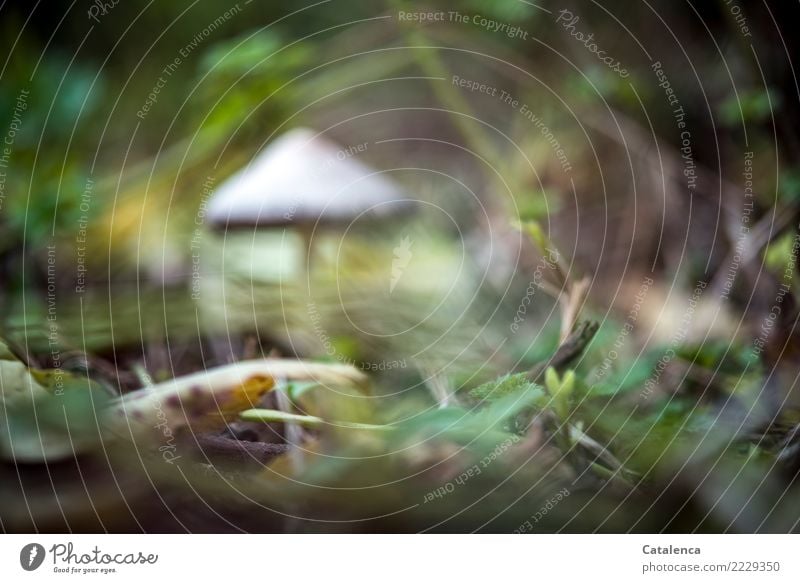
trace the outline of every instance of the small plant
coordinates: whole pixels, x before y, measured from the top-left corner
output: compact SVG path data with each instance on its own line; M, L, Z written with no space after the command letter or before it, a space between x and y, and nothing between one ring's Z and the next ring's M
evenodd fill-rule
M575 385L575 374L573 370L568 370L561 378L553 367L549 367L545 374L545 386L552 400L552 406L557 415L562 422L566 422L570 415L571 407L571 398Z
M588 277L584 277L577 281L571 280L569 266L564 262L563 257L555 246L536 221L527 221L517 226L526 233L537 248L538 252L548 261L556 278L556 285L542 280L541 286L543 290L558 300L561 314L561 322L560 343L566 341L577 323L581 311L584 305L591 281Z

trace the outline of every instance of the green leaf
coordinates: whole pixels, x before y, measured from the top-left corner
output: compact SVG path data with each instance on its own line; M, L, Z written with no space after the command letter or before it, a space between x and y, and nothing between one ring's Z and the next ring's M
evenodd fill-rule
M759 122L768 119L771 113L779 112L781 105L780 95L773 90L755 89L757 90L741 91L732 95L725 100L720 107L720 115L724 124L733 127L745 122Z
M796 232L790 231L770 242L764 252L765 264L767 268L774 275L783 283L791 286L794 276L797 250L795 241L797 237Z
M541 254L546 256L553 247L549 239L546 235L537 221L528 220L520 223L519 227L528 235Z
M551 396L555 396L559 392L561 383L557 373L553 367L549 367L546 371L545 376L545 385L547 389Z
M4 457L24 462L36 462L56 460L74 456L86 451L99 442L101 435L99 418L110 397L104 391L84 385L83 390L74 388L59 395L46 393L32 398L19 398L0 406L4 408L0 432L0 453Z
M9 402L23 398L34 398L47 395L47 391L37 380L26 366L14 356L5 343L0 340L0 402Z
M571 407L571 396L574 390L576 377L573 370L568 370L561 379L553 367L549 367L545 374L545 385L552 399L553 407L556 412L562 419L566 419L569 415Z
M479 423L482 427L490 427L501 429L505 422L526 410L532 407L539 409L546 399L545 391L539 386L529 383L521 389L506 395L496 400L472 415L472 421Z
M506 396L518 393L531 387L539 387L530 381L525 373L509 374L483 384L469 391L469 396L478 401L495 401Z

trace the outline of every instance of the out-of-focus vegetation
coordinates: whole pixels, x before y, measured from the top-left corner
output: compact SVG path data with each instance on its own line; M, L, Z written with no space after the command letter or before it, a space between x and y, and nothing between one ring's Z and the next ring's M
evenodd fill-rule
M253 2L121 2L101 12L94 5L0 7L0 398L0 522L4 530L213 531L793 531L800 521L796 479L800 464L797 319L800 124L795 70L797 7L743 5L748 35L724 1L679 7L668 1L608 6L583 1L568 9L551 2L479 1L287 3ZM268 228L213 229L206 218L215 190L283 133L306 126L343 148L333 163L364 162L401 186L418 203L415 214L334 224L293 222ZM625 77L605 65L579 31L625 66ZM262 359L274 364L240 374L224 365ZM323 368L280 369L277 357L303 359Z

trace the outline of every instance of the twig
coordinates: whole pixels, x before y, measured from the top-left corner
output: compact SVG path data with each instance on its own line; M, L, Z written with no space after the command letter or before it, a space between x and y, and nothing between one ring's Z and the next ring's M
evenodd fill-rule
M585 321L577 325L575 330L558 348L551 358L546 361L536 364L528 373L529 379L533 382L539 382L541 377L546 370L551 367L557 370L560 370L566 367L582 354L586 347L593 338L599 327L598 322Z

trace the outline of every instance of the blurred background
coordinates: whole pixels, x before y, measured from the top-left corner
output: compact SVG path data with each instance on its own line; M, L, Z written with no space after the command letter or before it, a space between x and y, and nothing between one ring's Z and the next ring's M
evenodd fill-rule
M3 400L2 526L5 531L616 531L789 531L798 529L798 341L795 337L800 156L796 36L790 31L800 12L792 3L553 2L512 0L263 2L99 1L57 6L13 2L0 5L0 330ZM182 463L164 463L163 451L142 441L108 443L95 419L103 404L142 386L262 356L352 365L370 376L368 395L288 383L261 404L306 419L236 420L210 431L175 436ZM315 426L308 418L391 426L391 431ZM42 386L52 399L13 401L27 381ZM28 442L41 460L14 454Z

